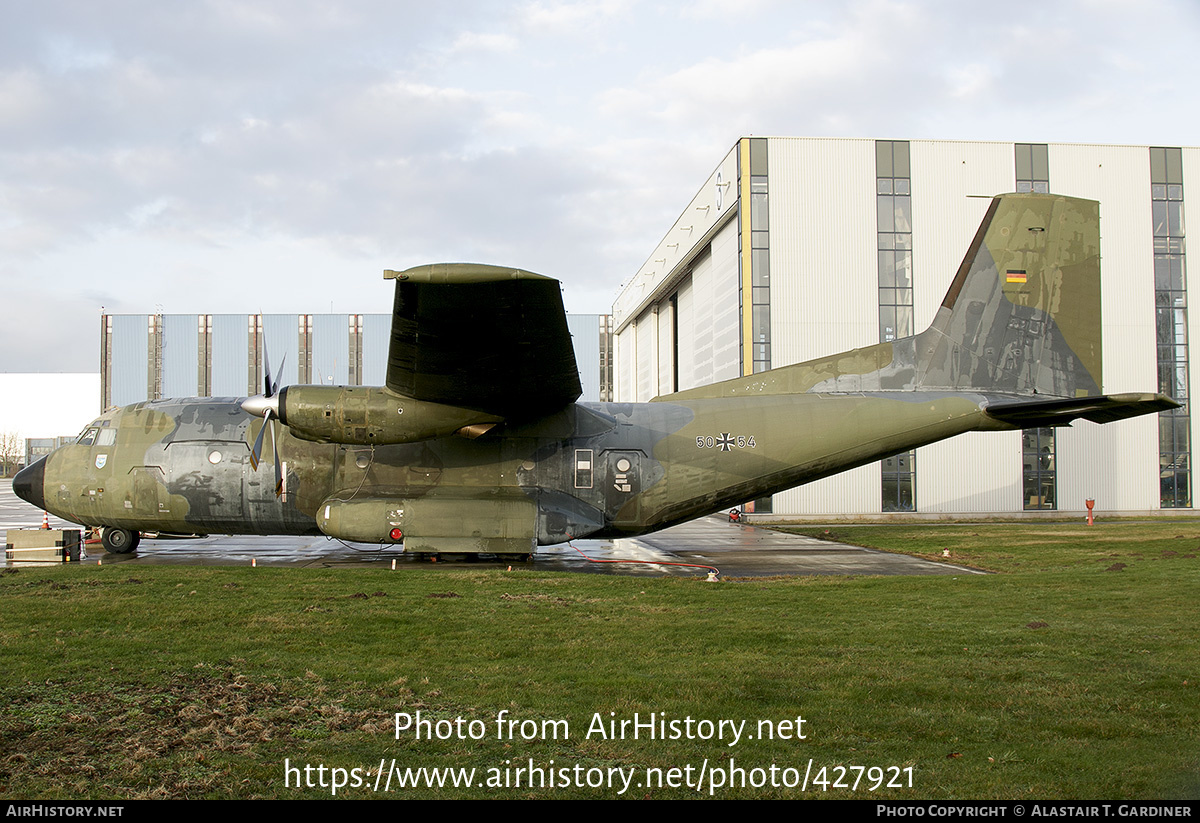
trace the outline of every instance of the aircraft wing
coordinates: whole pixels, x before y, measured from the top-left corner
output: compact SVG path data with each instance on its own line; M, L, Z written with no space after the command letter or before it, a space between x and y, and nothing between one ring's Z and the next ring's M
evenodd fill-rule
M1151 413L1166 411L1181 406L1177 402L1163 395L1135 393L1092 396L1077 398L1065 398L1002 400L990 402L985 409L989 416L1021 428L1068 425L1071 421L1081 418L1098 423L1106 423Z
M522 270L489 265L456 263L418 266L402 272L385 271L385 278L397 280L386 381L388 390L416 399L483 411L513 419L530 418L553 412L577 400L582 390L558 280Z

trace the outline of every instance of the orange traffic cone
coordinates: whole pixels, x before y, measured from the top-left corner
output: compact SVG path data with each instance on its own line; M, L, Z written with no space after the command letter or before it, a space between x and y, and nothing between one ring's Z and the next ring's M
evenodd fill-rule
M42 521L41 529L45 530L49 530L50 527L48 519L48 512L44 511L43 516L43 523Z

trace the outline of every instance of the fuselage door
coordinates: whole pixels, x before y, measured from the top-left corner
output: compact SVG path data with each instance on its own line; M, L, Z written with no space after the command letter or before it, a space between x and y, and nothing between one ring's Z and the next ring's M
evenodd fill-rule
M632 523L638 520L640 513L641 470L642 456L639 451L609 450L601 453L606 476L604 484L605 513L609 520L615 523Z
M121 501L124 511L117 513L117 518L132 518L141 523L154 523L158 518L169 515L169 497L166 492L166 479L161 466L137 466L130 469L130 481L128 491Z
M187 512L174 513L176 517L186 516L186 522L212 529L226 528L240 532L246 518L244 470L247 466L248 448L245 443L226 441L175 441L168 444L166 449L169 474L169 490L171 495L181 497L186 501Z

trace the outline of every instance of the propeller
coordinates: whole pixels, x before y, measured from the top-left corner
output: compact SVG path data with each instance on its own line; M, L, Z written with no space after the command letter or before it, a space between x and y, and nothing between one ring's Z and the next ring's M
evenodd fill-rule
M282 496L283 480L281 464L277 446L275 424L272 419L279 420L279 379L272 380L265 338L263 344L264 376L264 393L248 398L241 404L241 408L248 413L263 419L263 424L257 436L250 455L252 469L257 471L260 461L264 439L267 429L271 429L271 441L274 463L275 492L277 497ZM280 363L280 375L286 360L286 352Z

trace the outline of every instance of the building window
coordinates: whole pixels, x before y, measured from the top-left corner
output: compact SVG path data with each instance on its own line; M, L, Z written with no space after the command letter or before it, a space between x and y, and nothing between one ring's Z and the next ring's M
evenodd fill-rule
M1027 144L1017 143L1015 147L1016 192L1026 192L1049 193L1048 165L1048 146L1044 144Z
M1022 438L1023 484L1023 507L1027 510L1056 509L1056 475L1054 468L1056 461L1056 442L1052 427L1024 430ZM1016 192L1049 193L1048 162L1048 146L1044 144L1027 144L1019 143L1014 145L1016 179Z
M879 315L879 340L886 342L914 335L913 310L912 210L909 143L905 141L876 141L876 193ZM915 450L884 460L882 464L882 512L915 511Z
M1056 510L1055 432L1052 427L1025 429L1022 434L1023 470L1023 500L1025 510Z
M1186 269L1184 238L1184 197L1182 173L1182 153L1180 148L1150 148L1156 322L1158 391L1182 403L1182 407L1159 414L1160 503L1163 508L1191 508L1190 479L1190 408L1188 404L1189 376L1187 340Z
M750 361L750 374L771 369L770 272L769 231L768 141L764 138L750 138L749 143L749 169L743 169L739 160L739 178L749 172L748 202L741 205L749 210L749 254L739 254L743 270L740 281L743 322L749 321L751 350L742 352L743 363ZM739 221L739 250L747 249L743 227L746 221ZM739 179L739 191L746 195L743 179ZM750 306L748 318L744 308ZM748 265L749 277L744 271Z
M910 451L882 460L882 512L907 512L916 511L915 496L915 451Z
M770 247L769 176L768 142L767 138L743 138L743 151L738 152L738 186L741 214L738 221L739 279L742 337L741 360L744 374L757 373L771 369ZM745 503L742 509L747 512L770 513L773 509L773 498L769 496Z
M911 181L909 171L909 144L905 141L877 141L877 223L879 282L879 321L880 341L885 342L913 335L912 240Z

